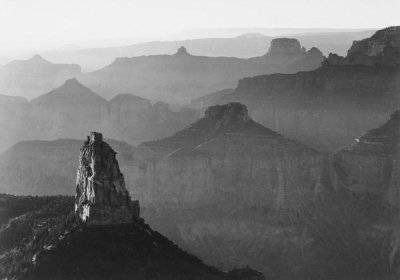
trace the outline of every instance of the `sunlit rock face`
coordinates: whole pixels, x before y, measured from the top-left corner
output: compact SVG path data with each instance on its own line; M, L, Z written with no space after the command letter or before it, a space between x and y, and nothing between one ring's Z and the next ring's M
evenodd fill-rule
M367 194L376 196L395 207L400 207L400 111L395 111L387 122L375 129L371 130L356 140L353 145L340 151L335 154L335 168L338 175L338 180L341 185L355 193L363 195Z
M75 211L83 221L92 224L107 224L130 223L135 218L139 218L139 207L137 201L132 202L129 193L126 188L124 177L119 168L118 162L116 159L116 153L108 144L104 142L100 133L92 132L83 146L80 151L79 164L77 175L75 202Z
M271 209L292 208L298 208L314 197L321 188L321 179L322 159L319 153L303 145L287 139L267 128L255 122L249 117L246 106L239 103L230 103L225 105L209 107L206 111L204 117L185 129L170 137L157 141L145 143L139 146L136 156L142 161L134 171L136 187L146 203L177 203L183 205L218 205L223 208L233 209L239 207L264 206Z

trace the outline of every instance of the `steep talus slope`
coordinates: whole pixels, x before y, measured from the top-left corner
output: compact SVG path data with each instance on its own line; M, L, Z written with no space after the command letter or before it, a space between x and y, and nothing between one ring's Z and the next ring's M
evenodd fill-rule
M322 52L306 51L296 39L279 39L272 40L272 51L263 56L244 59L229 57L215 57L197 56L189 54L183 46L173 55L161 55L143 56L128 58L118 58L110 65L102 69L81 76L83 83L102 95L108 97L123 92L130 92L149 99L166 101L180 104L214 91L234 87L239 79L244 77L277 72L294 72L299 70L311 70L317 68L323 60ZM296 62L295 70L290 69ZM278 42L285 41L287 45ZM288 44L285 40L291 40Z
M0 68L0 92L4 94L15 95L22 96L26 98L33 98L56 87L61 85L66 79L72 78L81 74L80 66L75 64L54 64L44 59L38 55L34 55L31 59L25 60L15 60Z
M277 74L265 75L242 79L235 90L229 94L221 94L219 98L207 97L214 104L221 104L232 101L243 103L249 107L250 112L256 121L286 136L300 141L318 149L332 151L344 146L362 133L377 126L389 117L392 111L398 109L399 103L400 81L400 69L397 64L397 53L400 49L398 42L400 34L397 26L379 31L373 36L360 42L355 42L346 58L330 55L321 68L313 71L290 74ZM365 44L369 46L363 54Z

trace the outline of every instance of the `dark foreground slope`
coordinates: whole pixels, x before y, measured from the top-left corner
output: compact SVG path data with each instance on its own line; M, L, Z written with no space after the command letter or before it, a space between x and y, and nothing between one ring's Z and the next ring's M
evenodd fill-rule
M140 216L140 206L137 200L133 201L125 185L124 175L120 171L116 153L103 139L101 133L92 132L80 149L76 180L75 208L69 197L57 197L46 202L36 201L42 207L37 210L33 210L11 219L0 227L0 279L172 279L235 279L233 276L205 265L197 258L183 251L166 238L149 227ZM264 279L260 273L251 272L259 279ZM8 197L2 197L5 201L16 202Z
M54 198L40 210L28 212L4 224L0 230L0 278L17 279L158 279L229 279L227 274L205 265L197 258L183 251L167 239L144 223L112 225L108 226L83 226L72 213L72 199L64 198Z

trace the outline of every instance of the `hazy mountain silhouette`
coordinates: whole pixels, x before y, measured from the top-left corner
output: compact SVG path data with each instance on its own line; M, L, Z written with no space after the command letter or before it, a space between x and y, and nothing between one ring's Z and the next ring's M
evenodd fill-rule
M330 30L316 29L312 30L288 29L282 29L269 32L263 29L243 29L224 32L213 33L212 30L203 30L201 37L182 34L167 41L156 41L133 44L134 45L99 48L91 48L75 50L59 50L43 52L44 55L53 61L77 63L87 70L93 70L101 68L111 63L118 57L129 57L147 55L170 54L174 54L180 46L186 46L193 55L201 56L249 58L265 54L266 48L274 38L284 37L288 36L292 38L296 38L308 49L315 47L319 49L326 55L331 52L345 55L353 41L362 39L370 36L376 31L370 30Z
M85 74L82 78L82 82L103 96L108 98L122 92L130 92L148 99L157 100L173 103L183 103L211 92L235 86L240 78L262 74L278 72L295 72L299 70L312 70L319 66L323 58L322 54L314 49L307 52L302 48L297 40L288 40L284 38L272 40L270 50L263 56L244 59L229 57L216 57L196 56L189 53L185 47L181 48L173 55L161 55L143 56L128 58L118 58L111 64L103 69Z
M1 96L0 101L2 112L2 121L0 122L2 134L0 138L0 150L3 150L22 140L46 140L62 138L72 138L79 139L89 131L96 130L103 131L117 139L126 141L132 144L137 144L143 141L164 137L175 131L184 127L198 116L197 112L187 109L182 109L178 111L172 111L167 103L157 102L153 104L148 100L129 94L121 94L108 101L90 89L84 86L77 79L70 79L57 88L28 102L22 98Z
M207 99L216 104L221 104L232 101L241 102L249 107L250 112L254 119L284 135L310 145L316 148L332 150L342 147L367 130L377 126L388 118L392 111L397 109L399 105L400 79L400 67L393 64L397 59L400 46L398 42L400 34L397 27L380 30L373 37L355 43L346 58L331 54L319 69L312 71L293 74L280 74L264 75L240 80L238 86L229 94L221 94L217 99L210 95ZM362 46L370 46L374 49L373 54L369 49ZM197 102L198 106L206 105L205 107L212 105Z
M0 68L0 91L2 94L23 96L30 99L42 93L50 90L62 84L67 79L81 74L80 66L75 64L55 64L46 60L39 55L36 55L27 60L15 60Z

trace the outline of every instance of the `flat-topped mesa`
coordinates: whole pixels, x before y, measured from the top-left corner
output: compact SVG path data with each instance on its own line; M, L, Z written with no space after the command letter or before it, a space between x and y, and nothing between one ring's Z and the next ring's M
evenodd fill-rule
M79 166L77 172L75 203L75 211L82 221L88 224L101 225L113 224L130 223L139 217L140 210L138 201L132 201L128 191L125 186L125 182L124 177L119 168L118 162L116 158L116 152L104 141L101 133L92 132L80 150L79 161Z
M301 47L301 46L300 42L296 39L288 38L277 38L272 40L267 55L300 55L305 53L305 49Z

